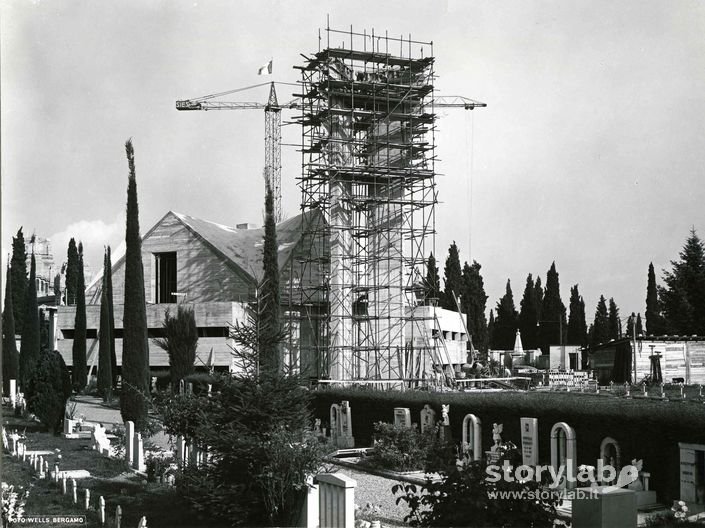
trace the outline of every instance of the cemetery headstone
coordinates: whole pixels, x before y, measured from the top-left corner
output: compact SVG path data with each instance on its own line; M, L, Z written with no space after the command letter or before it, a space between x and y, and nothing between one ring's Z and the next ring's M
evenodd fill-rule
M126 421L125 424L125 457L129 468L133 465L133 460L135 426L133 421Z
M482 444L481 421L478 417L472 414L468 414L463 418L462 433L462 445L463 453L467 456L471 456L473 460L480 460L482 456Z
M436 411L427 404L426 403L420 413L420 426L422 434L427 430L431 430L435 428L436 422Z
M563 485L569 489L574 489L576 486L576 454L577 450L576 443L576 437L574 429L565 422L558 422L551 428L550 439L551 464L556 472L560 471L561 466L565 468L564 472L565 478Z
M446 405L442 404L442 419L439 430L439 434L441 441L448 443L452 442L451 433L450 420L449 415L450 409L450 405Z
M520 417L522 452L522 461L524 465L534 466L538 465L538 418L528 418Z
M9 392L10 402L13 409L16 407L17 399L17 392L16 379L10 379L9 382Z
M411 416L409 408L394 408L394 425L397 426L407 428L411 428Z
M133 457L133 469L142 472L146 471L146 467L144 458L143 441L141 435L138 431L134 436Z

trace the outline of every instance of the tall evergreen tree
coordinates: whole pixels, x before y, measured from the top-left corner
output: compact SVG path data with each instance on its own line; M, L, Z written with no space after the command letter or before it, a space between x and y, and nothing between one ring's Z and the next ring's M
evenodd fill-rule
M610 298L609 302L608 313L608 335L609 339L617 339L621 337L621 323L619 314L619 310L613 298Z
M148 398L150 385L148 331L146 313L143 264L142 262L134 152L132 141L128 140L125 145L129 170L127 196L124 312L123 321L123 346L121 404L121 414L124 421L133 421L138 430L145 430L148 419Z
M267 181L265 200L265 221L263 251L263 279L259 289L260 293L259 308L260 312L259 325L259 355L261 372L279 373L282 367L281 346L282 329L280 318L281 303L280 298L279 275L276 227L273 190L270 185Z
M585 305L582 297L579 293L577 284L571 288L571 294L569 306L570 311L569 315L567 335L567 345L585 346L587 343L587 330L585 309Z
M76 300L76 306L74 330L74 336L72 348L72 356L73 360L72 373L72 382L74 390L78 393L84 390L87 385L87 359L86 355L87 345L87 328L85 294L85 284L83 266L83 246L79 241L78 252L77 283L75 296Z
M9 380L13 379L17 380L19 375L19 357L16 345L15 336L15 330L13 308L13 297L11 273L10 267L8 265L6 276L6 288L4 302L2 335L2 368L3 390L3 394L9 394Z
M24 237L21 226L16 235L12 240L12 246L13 250L10 264L13 296L12 303L16 334L22 335L24 326L24 317L26 310L25 305L26 305L28 285L27 272L27 255Z
M494 336L495 344L499 350L510 350L514 348L514 344L518 322L518 314L516 310L512 292L510 280L507 281L505 294L500 300L497 305L497 316L495 320Z
M559 276L554 261L547 273L547 277L542 306L540 324L540 337L543 351L547 352L550 345L557 345L565 342L565 333L567 329L566 320L566 309L561 299L560 292ZM564 335L559 335L562 328Z
M537 275L535 282L534 289L535 287L535 296L537 321L540 321L542 318L542 310L544 294L544 290L542 286L541 277Z
M113 291L112 274L111 249L108 244L105 257L104 270L104 288L107 294L107 298L110 335L110 352L111 364L112 386L113 390L117 388L118 374L118 370L115 347L115 331L114 308Z
M472 338L474 347L481 352L486 352L487 348L487 321L485 316L487 296L484 289L484 282L480 272L481 266L477 261L473 261L472 267L466 262L463 267L462 276L462 288L460 293L462 308L466 314L468 330Z
M452 294L459 295L462 289L462 273L458 249L454 240L449 249L444 270L444 289L441 298L440 306L446 309L456 311L457 307Z
M601 295L597 305L594 321L592 326L591 345L594 346L599 344L608 342L610 339L610 333L608 316L607 303L603 295Z
M54 277L53 284L54 298L55 306L61 306L61 274L56 274Z
M66 305L75 305L77 301L79 266L79 253L76 244L75 239L71 238L68 245L67 255L66 278Z
M23 391L29 386L29 381L33 373L40 355L40 326L36 287L36 265L34 251L31 255L30 274L29 281L26 293L24 320L24 330L22 336L20 347L20 366L19 370L20 378L20 385Z
M434 305L438 304L440 296L441 296L439 272L436 260L432 252L431 251L427 263L427 271L424 286L424 298L427 305Z
M100 317L99 340L98 372L97 383L98 391L104 401L108 401L112 400L112 391L113 387L112 378L112 368L110 354L110 343L112 330L110 326L107 292L103 287L101 294Z
M536 349L538 346L537 326L538 322L536 294L536 289L532 274L527 275L526 283L522 299L520 303L519 324L519 329L521 333L522 343L525 349Z
M650 263L648 270L647 295L646 300L646 309L645 313L647 334L656 336L665 334L667 331L662 313L661 304L659 299L653 263Z
M488 323L488 348L492 350L497 349L495 342L495 325L494 310L490 308L490 313Z
M695 230L691 228L691 232L679 256L679 261L671 261L672 270L664 272L663 278L665 286L660 290L663 309L669 332L679 335L705 335L705 246L698 236Z
M644 333L642 323L642 319L640 313L637 314L636 327L636 335L641 337Z

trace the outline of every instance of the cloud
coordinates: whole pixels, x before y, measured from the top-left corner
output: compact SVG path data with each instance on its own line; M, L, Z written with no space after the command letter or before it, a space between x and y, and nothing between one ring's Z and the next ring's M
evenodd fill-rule
M83 220L70 224L63 230L48 237L51 240L55 263L58 268L67 258L66 254L69 242L72 237L78 242L82 242L84 250L84 263L86 267L86 283L88 284L93 276L101 271L102 267L104 246L109 245L114 249L119 245L124 237L125 221L125 215L122 211L113 221L107 223L102 220Z

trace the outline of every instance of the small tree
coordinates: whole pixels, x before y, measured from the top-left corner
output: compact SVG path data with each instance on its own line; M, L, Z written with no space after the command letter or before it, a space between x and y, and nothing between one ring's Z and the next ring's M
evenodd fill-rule
M83 391L87 385L87 358L86 354L87 346L87 326L85 296L85 284L83 266L83 246L79 241L78 250L77 284L75 293L76 305L74 332L74 336L72 348L72 357L73 361L72 372L72 380L74 389L77 393Z
M112 367L110 355L110 343L112 331L110 326L107 293L103 288L101 295L100 318L99 347L99 357L97 387L99 392L105 402L112 400L112 391L113 387L112 380Z
M19 373L19 355L16 347L14 317L12 301L13 299L11 273L9 265L6 276L6 286L3 315L2 338L2 366L3 392L9 395L9 380L13 379L17 380Z
M536 311L537 306L535 285L531 273L527 277L525 288L520 305L520 309L518 321L519 328L521 332L521 336L523 345L526 349L535 349L538 345L537 331L538 317Z
M462 272L458 249L455 240L449 248L444 270L444 289L441 298L440 306L446 309L455 311L457 308L453 295L460 295L462 288Z
M497 315L495 320L494 335L495 346L501 350L508 350L513 349L518 322L518 314L515 307L510 280L507 281L505 296L501 298L496 307Z
M69 242L67 252L66 277L66 305L75 305L77 300L80 261L79 260L79 252L74 238L72 237Z
M36 366L40 352L40 325L36 289L36 264L33 251L31 255L30 277L26 294L24 320L24 330L22 336L20 348L20 385L22 390L26 390L31 376Z
M594 321L592 326L591 339L591 347L609 341L609 325L607 305L606 299L601 295L596 309Z
M570 312L568 321L567 340L567 345L574 345L583 346L587 344L587 328L585 316L585 307L583 299L578 290L577 284L571 288L570 307Z
M650 263L648 269L647 286L646 309L645 313L646 323L646 330L649 335L659 336L666 333L666 327L662 312L661 303L658 296L658 291L653 263Z
M433 253L431 252L428 258L427 265L427 271L424 286L424 298L427 305L437 304L441 295L440 286L440 280L438 267Z
M42 352L35 369L30 378L29 385L26 391L28 410L36 415L43 424L56 434L61 432L66 402L71 393L71 383L68 371L59 351L51 351L46 347Z
M155 344L167 352L169 358L172 392L177 392L181 380L193 373L198 341L198 333L193 308L178 305L176 315L171 314L169 309L166 310L162 326L165 337L153 339Z
M105 289L107 293L107 301L109 313L110 343L111 375L112 373L112 388L117 389L118 371L115 346L115 332L114 309L112 274L111 249L108 244L105 258L104 273Z
M622 333L621 322L619 314L619 310L613 298L610 298L609 302L608 315L608 330L610 339L616 339L620 338Z

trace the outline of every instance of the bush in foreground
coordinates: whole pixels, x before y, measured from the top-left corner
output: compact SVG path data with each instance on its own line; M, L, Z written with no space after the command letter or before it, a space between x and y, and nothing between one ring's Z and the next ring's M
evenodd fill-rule
M28 410L36 415L39 420L51 431L56 434L61 433L66 402L71 394L71 379L62 357L58 351L43 349L36 367L30 379L27 394Z

